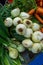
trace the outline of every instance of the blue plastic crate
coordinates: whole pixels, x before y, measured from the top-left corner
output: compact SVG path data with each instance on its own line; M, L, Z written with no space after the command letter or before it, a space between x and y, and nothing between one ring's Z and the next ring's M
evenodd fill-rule
M39 53L37 57L36 55L36 58L27 65L43 65L43 53Z

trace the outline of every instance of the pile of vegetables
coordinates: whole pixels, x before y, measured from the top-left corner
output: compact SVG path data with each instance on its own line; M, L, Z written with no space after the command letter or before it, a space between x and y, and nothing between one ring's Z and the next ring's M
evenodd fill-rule
M18 34L18 37L19 37L19 35L23 36L25 39L22 40L21 42L18 39L16 39L16 37L13 36L15 39L18 40L18 42L20 42L20 44L19 43L17 48L19 52L22 52L25 51L24 48L22 48L22 45L23 45L23 47L27 48L28 50L32 51L33 53L37 53L41 51L42 47L41 47L41 42L43 38L43 33L42 32L40 32L40 28L41 28L40 24L37 23L34 23L29 18L32 17L27 13L26 12L20 12L20 9L19 8L14 9L11 11L11 16L15 18L12 19L11 17L8 17L5 19L4 23L6 27L10 27L11 29L10 29L10 32L13 31L12 35L13 35L14 31ZM20 47L21 46L21 49L19 49ZM12 28L12 26L14 27ZM21 45L19 46L19 45ZM36 47L35 47L36 46ZM38 46L38 47L37 47Z
M12 4L5 4L3 7L1 4L0 9L0 57L1 65L19 65L17 64L22 65L21 62L22 61L24 61L23 56L22 58L21 53L25 51L26 50L33 52L31 53L36 53L43 52L43 24L40 24L38 20L33 16L35 15L30 16L32 15L30 14L34 12L34 9L38 8L37 7L35 0L29 0L31 1L27 0L28 1L24 0L21 1L17 0L19 1L15 0L15 2L14 0ZM34 4L31 5L31 4L32 2ZM26 7L25 5L27 4L27 6ZM31 8L32 10L30 13ZM32 6L28 6L28 5L30 5ZM23 7L24 5L25 7Z

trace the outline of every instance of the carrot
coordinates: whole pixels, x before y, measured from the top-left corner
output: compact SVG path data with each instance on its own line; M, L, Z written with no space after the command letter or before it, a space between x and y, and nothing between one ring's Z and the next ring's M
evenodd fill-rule
M43 34L43 28L42 28L40 30Z
M35 11L35 9L31 9L28 13L28 14L33 15L33 14Z
M42 3L42 8L43 6L43 1Z
M43 15L43 8L41 7L37 7L36 12L35 9L30 10L28 13L28 14L33 15L34 13L35 12L41 15Z
M35 16L39 21L39 22L43 24L43 21L38 14L34 14Z
M42 0L40 1L40 5L42 8Z
M43 8L39 7L37 7L36 12L37 13L41 15L43 15Z

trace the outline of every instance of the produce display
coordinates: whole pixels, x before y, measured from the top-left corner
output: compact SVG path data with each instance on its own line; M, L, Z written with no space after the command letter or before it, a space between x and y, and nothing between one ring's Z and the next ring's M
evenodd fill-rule
M13 0L13 3L12 0L11 1L9 0L10 4L8 3L6 3L3 7L1 4L0 9L0 57L1 65L22 65L21 61L25 61L25 59L23 59L22 55L21 57L21 53L22 53L26 50L27 50L29 54L29 50L30 51L35 54L40 53L38 52L43 52L43 19L42 21L43 17L42 14L43 16L43 5L40 4L42 3L38 4L40 2L38 2L34 0L26 0L28 1L24 0L19 0L21 1L17 0ZM42 2L41 0L39 1Z

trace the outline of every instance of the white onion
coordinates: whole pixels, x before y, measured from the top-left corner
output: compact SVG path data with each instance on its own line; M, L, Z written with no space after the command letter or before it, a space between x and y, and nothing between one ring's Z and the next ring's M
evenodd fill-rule
M25 12L21 12L20 16L22 19L26 19L30 17L30 15Z
M9 17L7 17L4 22L5 26L8 27L12 26L12 19Z
M14 17L18 16L20 13L20 9L18 8L16 8L11 11L11 15Z
M41 51L41 47L40 43L34 43L32 48L32 52L35 53L37 53Z
M18 57L18 53L17 49L16 49L9 47L9 55L12 59L16 59Z
M14 17L13 24L15 26L16 26L21 23L22 23L22 19L20 17L16 17L15 19Z
M27 28L27 29L24 35L26 38L30 38L32 36L33 32L31 28Z
M25 50L24 46L21 44L20 45L19 44L17 48L19 52L24 52Z
M42 33L39 31L37 31L33 33L32 36L32 40L35 42L40 42L42 39Z
M40 30L40 25L36 23L33 23L32 28L33 31L37 31Z
M30 39L26 39L22 41L23 46L27 48L30 48L33 44L33 43Z
M16 32L20 35L24 35L26 31L26 26L23 24L18 24L16 27Z
M32 27L32 21L28 19L24 19L23 24L27 26L25 27Z

